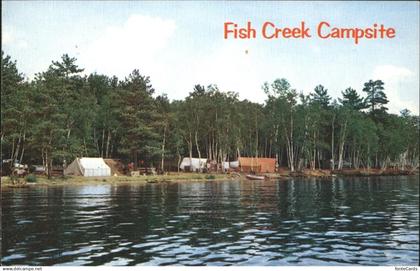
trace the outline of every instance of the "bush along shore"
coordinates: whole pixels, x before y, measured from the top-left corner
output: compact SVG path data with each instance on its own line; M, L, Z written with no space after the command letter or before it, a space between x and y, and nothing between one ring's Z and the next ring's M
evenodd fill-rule
M128 176L96 177L70 176L54 177L49 179L45 176L30 175L21 178L5 177L1 177L1 186L6 187L25 188L25 187L49 185L83 185L106 184L140 184L170 182L212 181L245 180L247 174L234 172L230 173L177 173L167 173L163 175L148 175L132 177ZM343 176L356 177L381 176L393 176L418 175L420 171L393 169L388 169L384 170L378 169L348 169L344 170L307 170L296 172L291 172L288 170L281 170L276 173L272 173L260 174L266 177L265 180L288 180L294 178L331 178Z

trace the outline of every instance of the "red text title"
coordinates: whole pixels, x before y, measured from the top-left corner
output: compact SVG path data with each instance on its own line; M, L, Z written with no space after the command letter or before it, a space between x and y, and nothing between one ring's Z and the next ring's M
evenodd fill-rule
M224 22L224 39L256 39L257 35L269 40L278 39L307 39L312 37L311 29L302 21L297 27L280 27L273 23L268 21L263 23L259 31L253 27L251 22L247 22L246 26L240 26L236 23L232 22ZM355 28L345 28L333 26L324 20L317 25L315 35L321 39L352 39L355 44L359 44L360 41L364 39L393 39L396 35L396 30L391 27L386 27L382 24L376 24L376 23L369 27L363 28L353 27Z

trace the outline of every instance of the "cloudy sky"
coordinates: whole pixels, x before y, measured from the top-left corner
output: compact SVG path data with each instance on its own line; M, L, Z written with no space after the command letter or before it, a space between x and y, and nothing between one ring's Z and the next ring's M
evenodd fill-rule
M167 93L171 99L181 99L188 95L195 84L217 84L221 90L238 92L241 98L264 103L265 96L260 86L266 81L272 82L275 78L285 78L298 90L308 94L318 84L323 84L334 98L341 96L340 92L350 86L361 92L364 83L370 79L381 79L385 82L386 94L390 100L389 109L395 114L405 107L418 115L419 107L419 2L366 2L322 2L318 3L300 2L113 2L74 1L42 2L7 2L2 2L2 43L4 52L17 60L19 69L30 79L37 72L46 70L52 60L58 60L62 54L66 53L77 58L79 65L84 68L86 73L94 72L117 76L123 78L137 67L142 74L150 76L157 93ZM332 26L368 28L375 23L396 28L396 38L384 40L361 40L357 46L352 40L323 40L315 37L303 40L267 40L260 38L253 40L224 40L222 27L227 20L243 25L249 20L258 30L265 21L271 21L280 27L297 26L304 20L314 34L317 24L322 21L328 21Z

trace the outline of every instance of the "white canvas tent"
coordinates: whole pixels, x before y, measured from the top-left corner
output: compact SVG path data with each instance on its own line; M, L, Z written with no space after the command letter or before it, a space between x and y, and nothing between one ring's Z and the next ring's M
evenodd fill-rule
M196 171L200 169L200 166L202 170L203 169L207 168L207 159L205 158L200 159L198 158L194 158L184 157L180 165L180 169L182 170L186 170L186 166L191 171Z
M76 158L64 171L64 175L70 175L90 177L93 176L99 177L106 176L111 176L111 170L109 166L105 162L103 158L92 158L84 157L82 158Z
M238 161L233 161L229 162L230 169L231 168L235 168L233 169L238 168L239 168L239 161L237 160Z
M238 168L239 166L239 161L232 161L230 162L223 162L223 169L225 170Z

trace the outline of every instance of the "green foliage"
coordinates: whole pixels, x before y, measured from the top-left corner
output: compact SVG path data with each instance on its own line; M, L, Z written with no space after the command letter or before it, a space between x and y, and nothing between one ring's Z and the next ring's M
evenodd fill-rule
M19 180L19 177L15 175L11 174L13 175L10 175L11 182L12 180L14 182Z
M121 139L121 152L130 156L136 165L140 154L142 154L144 159L149 159L153 160L158 155L160 150L159 145L159 131L161 116L157 110L157 106L152 96L154 90L151 85L149 77L141 76L138 70L134 70L129 76L121 85L118 94L117 102L119 107L118 118L119 123L123 130L124 135Z
M22 160L21 163L37 164L45 166L49 175L53 165L62 165L82 156L121 158L125 163L133 161L138 166L145 167L156 165L163 171L176 169L178 160L188 156L207 158L218 163L235 160L240 156L277 157L280 166L288 166L291 170L325 167L325 161L334 160L334 164L350 162L353 167L383 167L393 165L414 167L418 165L419 149L418 133L419 127L419 117L404 109L399 116L388 113L385 106L388 102L385 92L384 83L380 80L365 82L363 90L367 97L361 97L357 91L350 87L342 91L342 97L332 101L325 86L319 85L307 95L297 92L286 78L264 83L262 87L267 96L265 103L261 104L239 99L238 93L219 90L216 85L205 86L196 84L186 99L171 102L166 95L156 95L150 78L135 70L123 80L99 74L82 75L83 69L77 65L77 60L66 54L58 61L53 61L46 71L38 73L35 79L29 81L18 71L16 62L2 52L1 119L2 159Z
M372 81L374 80L370 80L364 84L364 86L363 90L367 95L365 99L365 103L371 108L371 112L374 113L375 110L382 110L386 112L387 108L383 106L389 102L386 95L383 90L384 90L384 82L380 80Z
M38 180L37 179L36 175L31 174L27 176L26 177L26 181L30 183L34 183Z
M364 99L360 97L356 90L350 87L348 88L342 92L343 98L344 99L338 99L340 103L344 106L356 111L367 108Z
M312 102L317 104L323 108L327 108L329 105L331 98L328 94L328 90L323 87L325 86L319 85L315 87L314 92L315 93L311 93L310 97L311 95Z

